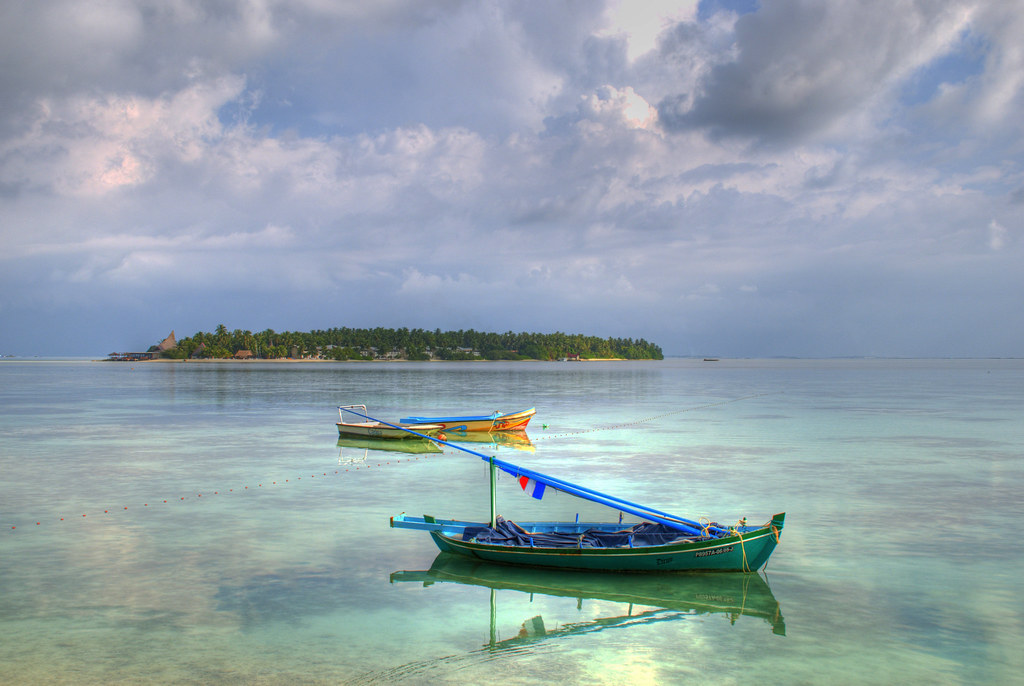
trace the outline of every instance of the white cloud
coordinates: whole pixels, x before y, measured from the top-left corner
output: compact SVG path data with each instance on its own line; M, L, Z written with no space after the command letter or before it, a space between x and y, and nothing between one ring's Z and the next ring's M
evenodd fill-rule
M611 86L602 86L596 93L581 96L581 101L588 116L593 120L610 119L613 124L622 123L631 128L640 128L645 129L652 128L657 120L657 111L631 87L619 90Z
M1006 246L1008 233L1005 227L1001 226L997 221L994 220L989 223L989 247L994 251L1000 251Z
M697 15L698 0L653 0L642 2L631 2L627 0L612 0L606 10L606 26L595 34L599 36L609 36L624 35L628 43L628 56L630 60L635 60L640 56L654 49L660 34L677 22L692 21Z
M198 161L212 141L221 135L222 129L216 111L241 93L245 81L237 77L226 77L191 86L179 92L151 99L135 96L75 97L40 101L32 120L20 135L0 144L0 182L52 189L55 193L82 196L102 195L122 187L139 185L152 179L165 158L189 164Z
M424 273L416 268L408 268L404 271L399 293L407 295L425 296L429 298L440 296L447 297L479 297L480 290L482 285L477 279L467 274L445 275Z

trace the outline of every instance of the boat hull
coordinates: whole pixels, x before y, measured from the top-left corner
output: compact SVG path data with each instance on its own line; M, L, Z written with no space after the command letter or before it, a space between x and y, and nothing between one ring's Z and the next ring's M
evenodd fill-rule
M434 424L414 425L404 425L405 429L397 428L378 422L350 423L336 422L340 438L349 437L387 439L413 439L422 440L422 435L434 436L441 432L443 427Z
M525 431L529 422L536 412L535 407L530 409L513 413L484 416L428 417L414 417L404 418L402 422L420 422L441 425L443 431L464 432L490 432Z
M645 547L581 548L554 548L501 545L461 540L466 528L485 526L478 523L437 520L431 517L415 518L402 515L392 518L392 527L427 529L440 550L490 562L548 568L609 571L660 572L701 571L732 571L753 572L764 566L778 542L785 515L781 512L763 527L739 527L735 534L711 540L692 541ZM568 524L518 522L518 526L529 532L562 531L580 533L589 528L601 528L610 531L622 528L621 524L572 523Z

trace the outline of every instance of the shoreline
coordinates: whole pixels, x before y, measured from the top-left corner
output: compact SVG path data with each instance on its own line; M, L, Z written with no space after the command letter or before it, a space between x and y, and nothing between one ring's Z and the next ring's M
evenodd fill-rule
M485 359L463 360L412 360L402 359L380 360L336 360L309 358L274 358L262 359L206 358L166 359L160 359L123 361L106 359L93 361L102 362L127 362L143 364L148 363L198 363L203 364L214 363L218 364L231 363L245 364L262 363L380 363L452 362L559 362L559 360L537 360L533 359L519 360L489 360ZM580 362L593 362L642 361L646 360L631 360L627 358L590 358L577 360Z

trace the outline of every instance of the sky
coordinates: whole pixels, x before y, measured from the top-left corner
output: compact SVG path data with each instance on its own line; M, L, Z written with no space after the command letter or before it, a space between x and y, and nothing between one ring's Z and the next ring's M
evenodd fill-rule
M178 338L217 328L288 331L349 327L569 333L647 339L671 356L774 357L1024 357L1024 15L1017 0L556 1L434 0L14 0L0 4L0 355L93 355L146 349L174 330Z

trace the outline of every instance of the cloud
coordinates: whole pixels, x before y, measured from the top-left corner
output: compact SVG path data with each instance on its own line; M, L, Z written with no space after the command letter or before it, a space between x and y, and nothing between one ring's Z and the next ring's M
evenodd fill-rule
M606 11L607 27L595 33L599 36L624 36L628 45L627 56L632 61L656 48L658 36L671 24L682 21L693 21L696 17L698 4L697 0L654 0L640 4L627 2L623 0L615 0L608 4Z
M0 143L0 184L63 195L98 196L123 187L135 186L151 180L166 159L187 164L197 162L213 139L219 138L223 130L216 113L219 108L239 96L244 85L244 79L227 77L196 84L178 92L151 99L134 96L72 97L58 100L41 100L21 134Z
M1024 149L1021 120L1024 24L1011 3L950 2L835 5L792 0L722 10L737 3L512 4L464 2L160 2L100 2L91 13L74 3L6 4L0 11L0 96L0 310L12 324L0 332L0 347L33 346L29 322L78 327L77 341L118 334L117 310L136 327L192 329L216 326L230 310L244 329L347 325L551 329L648 338L673 352L737 354L901 354L936 350L932 339L895 329L914 312L943 313L949 324L926 329L960 352L1014 351L1013 327L985 326L985 317L1018 293Z
M581 109L584 113L585 120L596 123L609 118L613 126L624 124L631 128L651 129L657 120L657 111L630 87L620 90L610 86L603 86L594 93L582 96Z
M1006 246L1008 234L1007 229L994 220L989 225L989 247L995 251L1001 250Z
M667 96L659 106L664 124L671 129L705 128L720 136L740 136L767 143L788 142L853 125L877 100L891 98L893 89L910 73L955 47L970 19L970 10L948 5L921 6L875 2L834 4L803 1L766 4L760 11L738 17L734 24L735 58L714 63L692 92Z

